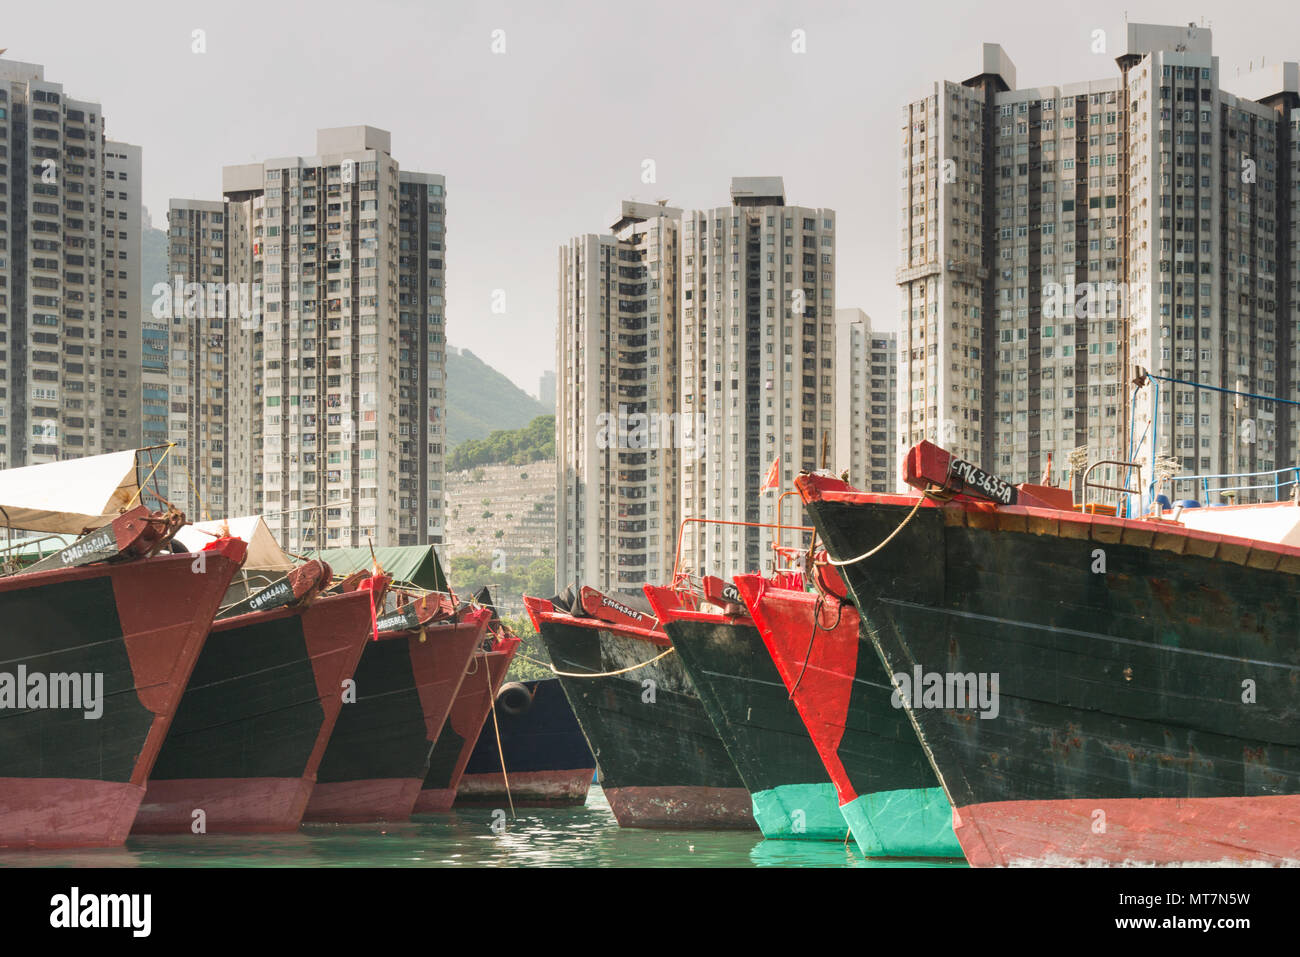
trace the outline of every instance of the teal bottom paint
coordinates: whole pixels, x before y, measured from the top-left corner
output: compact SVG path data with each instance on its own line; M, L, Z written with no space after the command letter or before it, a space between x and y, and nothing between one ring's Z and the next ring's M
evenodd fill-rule
M754 817L764 837L771 839L811 840L844 840L846 835L845 819L840 810L834 786L828 782L821 784L798 784L784 785L751 794Z
M938 787L878 792L861 796L839 808L862 853L869 857L926 857L963 858L963 853L953 831L951 807L942 789Z

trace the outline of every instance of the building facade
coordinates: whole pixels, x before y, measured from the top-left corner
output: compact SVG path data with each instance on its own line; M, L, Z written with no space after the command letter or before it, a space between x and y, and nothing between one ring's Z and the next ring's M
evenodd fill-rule
M781 177L733 178L730 206L689 212L629 200L609 233L576 237L560 249L557 348L557 585L578 582L616 591L670 581L674 571L730 576L772 566L777 523L799 524L799 509L787 500L778 516L776 502L798 471L835 463L835 215L830 209L788 206ZM759 493L771 466L780 457L777 489Z
M695 436L681 429L678 407L678 286L680 209L626 200L609 233L574 237L559 251L556 425L557 538L556 577L561 586L574 581L604 590L638 590L642 583L666 581L671 574L678 516L677 477L681 457L691 455Z
M142 422L142 307L140 274L142 267L142 152L139 146L109 141L103 146L102 227L102 339L99 347L101 390L100 396L101 450L107 452L138 448L144 444Z
M1223 92L1208 28L1129 24L1115 77L1083 83L1015 90L1015 68L999 46L986 44L976 73L964 81L938 83L903 110L898 415L900 448L928 437L1016 482L1049 477L1078 486L1083 461L1143 461L1143 482L1150 481L1153 454L1200 474L1271 469L1291 464L1296 452L1293 417L1285 405L1164 382L1153 427L1155 390L1148 387L1132 403L1135 366L1181 382L1295 400L1293 294L1296 73L1291 63L1241 80L1248 97ZM1094 473L1095 482L1117 484L1122 470L1107 464Z
M758 525L801 524L799 507L790 499L777 511L779 493L792 490L796 472L834 464L835 320L835 211L788 205L781 177L742 177L731 180L731 206L690 212L683 218L681 244L681 412L700 417L706 438L703 456L681 463L682 517L748 524L692 523L683 530L682 563L695 574L733 575L770 567L777 530ZM760 493L769 467L780 458L777 489Z
M847 474L849 483L860 489L876 492L892 492L898 481L898 444L894 438L898 359L896 333L874 330L868 316L860 309L836 309L835 382L834 405L836 474Z
M0 290L0 469L135 447L140 443L139 386L140 317L139 296L141 185L139 148L106 140L100 104L68 97L60 84L46 80L40 65L0 59Z
M555 406L556 398L556 373L552 370L544 370L539 377L538 400L542 406L553 411Z
M282 545L292 550L347 546L440 543L443 537L445 217L445 178L401 170L391 154L389 133L368 126L319 130L316 155L225 168L222 202L172 201L172 281L189 292L172 297L170 378L172 438L186 443L186 465L202 510L214 515L263 514ZM180 479L173 468L168 485L177 491Z
M160 474L165 474L169 500L195 520L227 516L225 443L228 423L225 415L227 390L226 367L227 287L225 251L225 205L222 201L173 200L168 208L168 288L156 290L154 320L168 327L166 370L168 440L175 444Z

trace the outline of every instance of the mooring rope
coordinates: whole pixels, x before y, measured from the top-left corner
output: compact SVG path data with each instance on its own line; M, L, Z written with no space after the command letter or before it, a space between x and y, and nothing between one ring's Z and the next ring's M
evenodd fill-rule
M553 665L542 662L517 653L516 657L537 665L548 668L556 675L561 677L582 678L594 678L618 676L641 668L654 663L676 650L671 647L655 657L641 663L625 668L613 671L598 673L574 673L558 671Z
M512 819L516 819L516 814L510 789L504 757L501 737L491 682L490 669L485 667L485 679L487 686L489 702L492 714L500 764L501 768Z
M926 498L938 498L933 485L922 492L916 503L900 525L887 537L873 549L855 558L846 560L835 560L827 554L825 560L817 561L813 559L816 536L815 532L809 547L807 561L810 568L815 568L816 563L839 567L850 565L866 560L879 552L902 531L916 514ZM830 629L821 624L821 612L824 607L826 594L823 590L821 582L812 574L813 583L819 593L814 608L813 625L803 663L788 696L791 701L801 682L807 667L817 632L821 630L830 632L838 628L842 614L844 599L831 593L837 600L837 615L835 624Z
M792 700L801 682L807 667L818 630L832 632L839 627L842 616L843 600L837 598L837 615L835 624L828 628L821 623L821 613L824 608L826 596L819 592L814 608L814 617L813 627L799 674L788 695L788 700Z
M836 560L827 555L825 563L833 566L840 567L857 563L870 558L879 552L895 538L912 519L927 498L927 494L923 493L918 499L916 504L903 521L892 533L873 549L855 558L843 560Z

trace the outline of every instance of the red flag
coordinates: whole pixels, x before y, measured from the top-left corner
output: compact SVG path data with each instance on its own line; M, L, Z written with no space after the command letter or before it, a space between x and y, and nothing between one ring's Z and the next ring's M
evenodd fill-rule
M1050 481L1052 461L1052 454L1049 450L1047 457L1046 464L1041 477L1039 484L1046 486L1050 485Z
M760 495L770 489L776 489L779 485L779 470L780 458L779 454L772 464L760 489Z

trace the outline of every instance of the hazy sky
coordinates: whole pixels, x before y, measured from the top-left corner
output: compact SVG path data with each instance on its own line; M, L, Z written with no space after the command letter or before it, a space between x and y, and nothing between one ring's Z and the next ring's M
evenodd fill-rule
M37 63L73 97L101 101L110 137L143 146L146 206L161 228L169 197L220 198L221 165L314 153L316 128L368 123L391 131L394 155L403 168L447 175L447 330L451 344L469 348L535 395L541 370L554 367L557 247L571 235L608 229L622 199L665 200L682 209L726 205L732 175L782 175L792 204L833 207L838 213L837 306L863 308L886 327L895 329L900 107L936 79L960 80L975 72L981 42L1001 42L1017 67L1020 88L1114 76L1125 20L1179 25L1193 20L1211 25L1225 89L1251 60L1300 59L1300 4L1089 3L1086 12L1050 2L885 4L814 2L564 2L464 3L309 0L305 2L15 2L5 4L0 40L9 58ZM506 314L490 310L495 289L506 290ZM641 182L643 160L654 159L657 182ZM1093 30L1106 30L1106 53L1093 53ZM192 33L205 30L206 53L192 53ZM805 31L806 53L791 50L794 30ZM493 53L493 31L504 31L505 53Z

